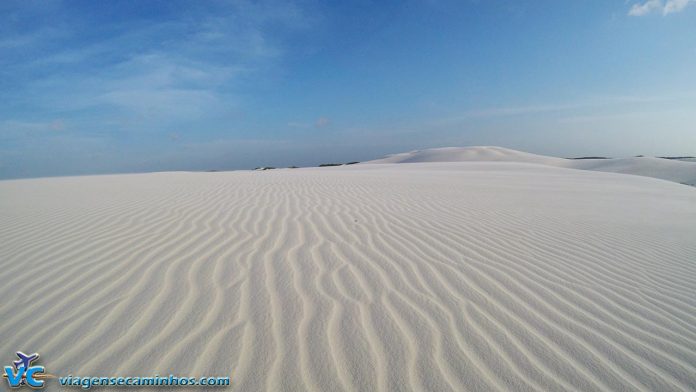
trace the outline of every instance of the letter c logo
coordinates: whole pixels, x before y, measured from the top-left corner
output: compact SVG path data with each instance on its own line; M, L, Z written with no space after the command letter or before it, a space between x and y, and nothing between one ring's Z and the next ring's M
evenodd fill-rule
M44 381L35 379L34 376L35 373L44 373L44 367L42 366L34 366L29 368L26 372L26 381L28 385L34 388L39 388L43 387L44 383Z

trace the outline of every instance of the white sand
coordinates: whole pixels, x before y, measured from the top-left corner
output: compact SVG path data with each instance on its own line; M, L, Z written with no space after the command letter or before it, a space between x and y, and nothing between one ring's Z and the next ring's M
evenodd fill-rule
M508 162L466 162L458 163L367 164L342 167L255 172L167 173L0 181L0 354L7 365L16 350L40 353L49 373L81 375L232 375L233 391L359 391L578 390L683 391L696 389L696 188L644 177Z
M390 155L385 158L371 161L367 163L412 163L435 162L469 162L473 161L530 163L548 165L558 167L619 173L652 177L690 185L696 185L696 163L688 160L673 160L650 157L639 157L604 159L567 159L537 155L500 147L482 146L484 147L451 147L420 150Z

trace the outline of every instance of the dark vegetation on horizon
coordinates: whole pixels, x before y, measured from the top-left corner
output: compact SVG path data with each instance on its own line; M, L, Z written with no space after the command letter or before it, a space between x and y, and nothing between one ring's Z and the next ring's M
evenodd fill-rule
M342 163L327 163L321 164L317 167L331 167L335 166L352 165L360 163L361 162L355 161L350 161L352 162ZM273 170L277 168L275 167L269 167L261 166L253 169L255 171L260 171ZM300 167L294 166L289 166L288 169L296 169ZM214 170L209 170L212 171L216 171Z
M348 165L352 165L360 163L359 161L352 161L345 163L323 163L317 166L320 167L334 167ZM609 157L597 156L584 156L580 157L568 157L564 159L575 160L610 159L613 159ZM661 156L656 158L673 160L696 159L696 157L692 156ZM274 170L277 167L266 167L263 166L252 169L258 171ZM296 169L300 167L292 165L287 168L292 169ZM637 155L634 157L645 157L642 155ZM208 170L210 172L214 172L218 170ZM694 185L690 184L685 184L688 185Z
M360 162L354 161L353 162L343 163L328 163L320 164L319 167L329 167L347 165L351 165L359 163Z

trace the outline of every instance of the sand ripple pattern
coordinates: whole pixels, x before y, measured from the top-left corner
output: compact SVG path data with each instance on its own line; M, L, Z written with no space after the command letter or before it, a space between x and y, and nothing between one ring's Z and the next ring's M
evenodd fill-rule
M39 351L51 373L80 375L230 375L235 391L696 391L696 189L648 178L519 164L491 163L432 163L245 172L201 173L166 173L0 181L0 357L8 364L15 350Z

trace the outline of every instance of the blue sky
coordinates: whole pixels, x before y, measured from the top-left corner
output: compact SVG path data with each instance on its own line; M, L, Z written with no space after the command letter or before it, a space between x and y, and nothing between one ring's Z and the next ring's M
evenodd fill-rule
M0 178L169 170L218 170L373 159L387 153L439 146L496 145L558 156L696 155L696 0L591 0L349 1L322 2L312 1L4 1L0 2Z

